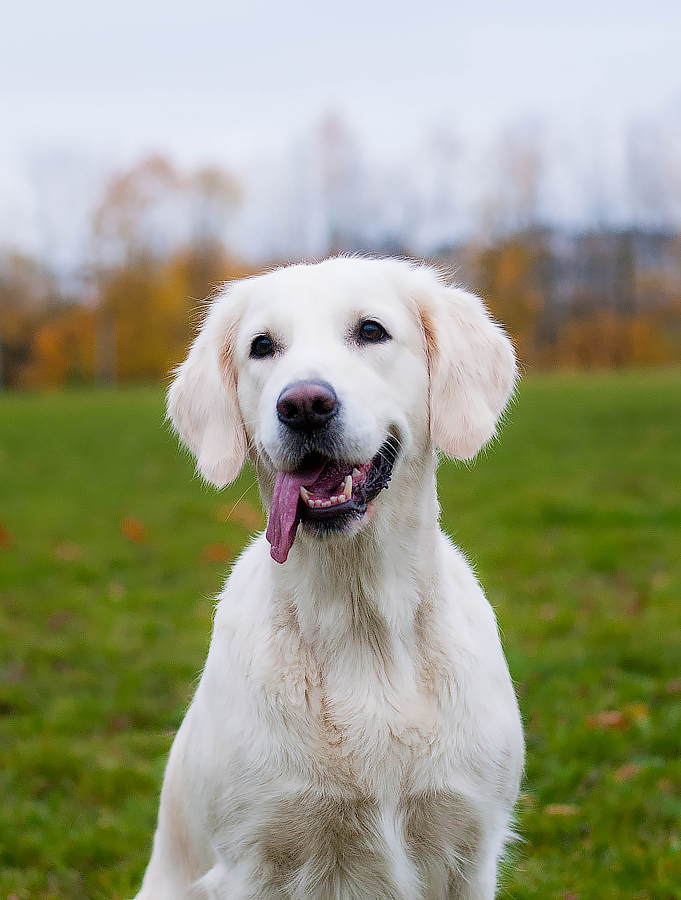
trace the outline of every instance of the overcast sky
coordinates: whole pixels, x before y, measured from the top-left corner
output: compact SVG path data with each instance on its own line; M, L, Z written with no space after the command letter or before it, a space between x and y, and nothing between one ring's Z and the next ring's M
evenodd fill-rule
M371 146L383 151L408 145L416 130L445 118L464 134L483 135L519 117L538 115L567 124L597 120L616 123L627 117L656 113L681 98L681 4L676 0L636 2L625 0L572 0L566 3L434 0L380 2L347 0L343 3L206 0L4 0L0 36L0 153L15 157L39 145L77 145L127 154L154 147L192 158L246 155L263 142L285 142L329 109L341 112Z
M538 118L565 133L578 134L593 128L615 130L635 117L681 116L681 3L677 0L573 0L560 4L537 0L449 0L347 0L343 3L207 0L1 0L0 59L0 205L19 204L16 187L35 154L74 150L115 163L158 149L184 164L207 161L238 165L284 151L330 111L340 115L352 126L371 155L388 158L409 152L428 129L443 124L470 143L483 142L516 120Z

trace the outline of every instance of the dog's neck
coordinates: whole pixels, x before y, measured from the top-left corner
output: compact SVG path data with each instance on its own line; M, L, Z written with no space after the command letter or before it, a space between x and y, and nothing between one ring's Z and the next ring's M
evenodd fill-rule
M436 457L432 450L412 464L404 464L391 485L376 501L371 517L355 535L319 539L300 529L285 565L274 565L275 596L288 610L307 645L320 657L336 657L343 648L356 650L361 644L370 650L369 656L400 657L399 647L410 647L415 639L415 623L421 598L431 594L436 570L439 509L436 490Z

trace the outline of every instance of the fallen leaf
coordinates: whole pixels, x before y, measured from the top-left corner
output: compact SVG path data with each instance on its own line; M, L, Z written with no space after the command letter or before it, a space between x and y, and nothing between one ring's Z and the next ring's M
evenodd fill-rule
M570 891L564 891L563 896L563 900L580 900L581 895L574 893Z
M9 549L13 544L13 537L11 533L0 523L0 548Z
M252 530L261 529L264 524L264 517L263 512L245 501L239 501L234 505L227 504L221 505L217 511L217 515L220 521L226 522L231 521L236 522Z
M630 763L622 766L615 771L614 776L616 781L621 782L628 781L640 771L641 767L640 764Z
M681 678L675 678L667 682L665 688L667 693L670 694L681 692Z
M67 624L73 617L73 613L67 610L60 610L62 611L57 611L50 615L47 620L47 625L50 629L55 630L60 628Z
M577 806L570 804L553 804L545 807L544 811L547 815L554 816L570 817L576 815L579 811Z
M621 711L614 710L602 712L596 715L590 715L586 717L586 722L590 727L605 730L613 729L626 730L629 725L627 719Z
M201 552L201 556L204 561L211 562L226 562L234 558L234 552L230 546L224 543L212 543L204 548Z
M116 733L119 733L129 728L131 723L129 717L125 715L118 715L112 717L109 721L109 730Z
M68 541L58 545L55 549L55 555L61 560L69 562L75 562L81 559L83 554L83 548L76 543Z
M108 585L107 590L109 598L116 601L121 599L125 593L125 586L120 583L115 581L111 581Z
M652 578L652 585L655 590L662 590L667 587L671 580L669 575L665 570L660 570L655 572Z
M126 516L119 523L120 530L123 536L131 542L140 544L148 542L148 533L146 528L141 521L133 516Z
M11 665L6 669L2 675L2 679L8 683L13 684L17 684L22 680L26 673L26 671L21 663L18 663Z
M624 713L630 721L634 722L639 725L646 725L649 721L650 715L650 711L647 705L643 703L633 703L631 704L627 704L623 709Z

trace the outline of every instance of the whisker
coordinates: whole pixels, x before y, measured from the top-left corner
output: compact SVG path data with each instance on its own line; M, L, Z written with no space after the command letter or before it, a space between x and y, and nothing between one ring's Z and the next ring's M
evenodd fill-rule
M233 504L230 509L225 519L229 519L239 503L243 500L246 495L253 487L257 487L257 479L253 479L253 480L246 488L238 498Z

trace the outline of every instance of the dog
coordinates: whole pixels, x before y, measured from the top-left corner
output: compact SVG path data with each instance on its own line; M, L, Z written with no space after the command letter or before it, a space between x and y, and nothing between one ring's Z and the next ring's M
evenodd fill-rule
M153 851L137 900L487 900L495 895L498 863L509 838L525 753L519 712L493 612L466 561L440 530L436 483L438 453L469 460L491 439L517 379L512 344L475 296L447 284L433 269L393 259L335 258L323 262L285 267L229 285L210 305L205 321L169 391L169 417L205 479L219 488L235 479L248 456L255 469L269 524L238 559L219 599L207 661L192 703L174 741L167 764Z

